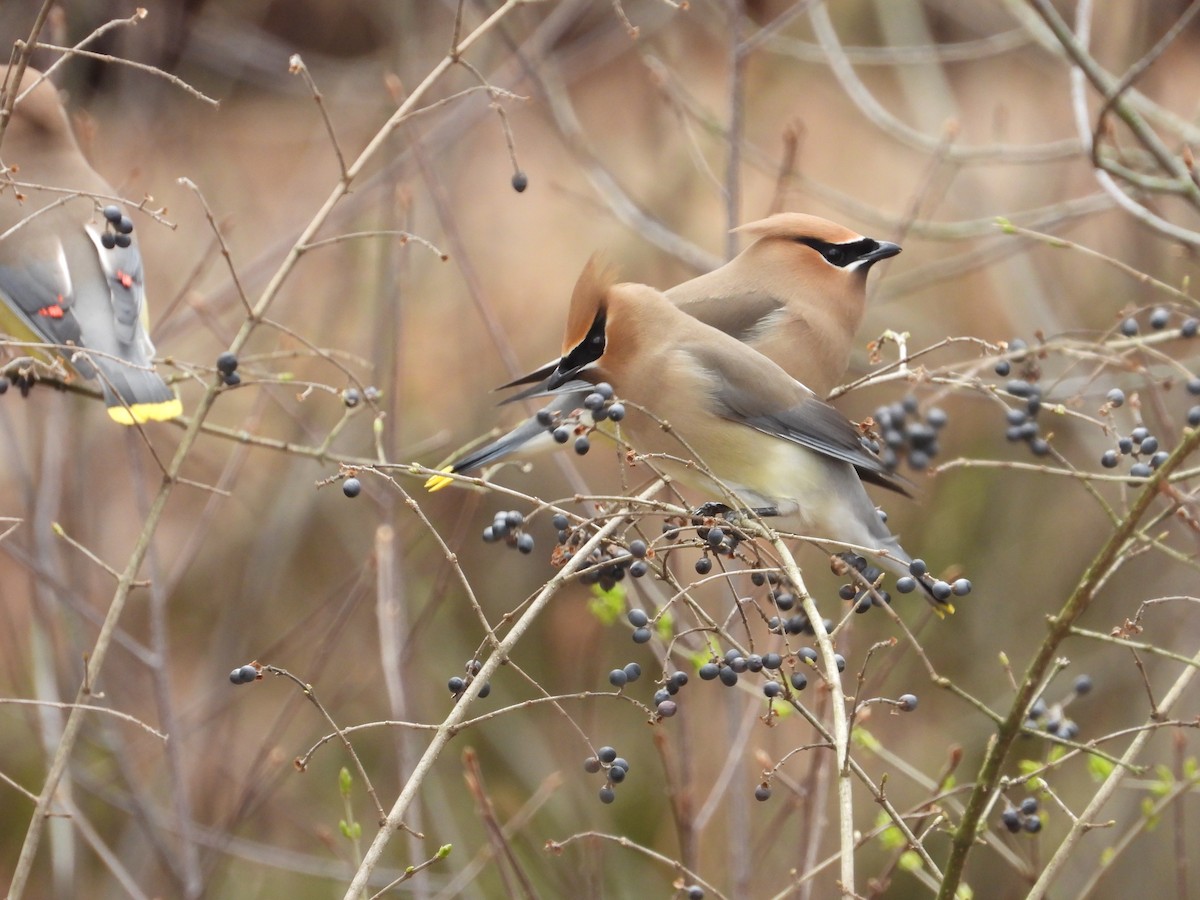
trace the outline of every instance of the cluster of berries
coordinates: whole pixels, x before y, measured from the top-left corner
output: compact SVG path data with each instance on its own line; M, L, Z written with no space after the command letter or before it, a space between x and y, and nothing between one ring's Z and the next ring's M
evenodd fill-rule
M1155 307L1150 312L1147 318L1151 329L1158 331L1165 329L1170 323L1172 316L1172 311L1166 307ZM1188 316L1183 318L1179 326L1181 336L1185 338L1195 337L1200 327L1200 320L1194 317ZM1119 327L1121 334L1127 337L1134 337L1140 332L1139 323L1136 316L1130 316L1122 320Z
M1058 703L1048 704L1043 697L1037 698L1031 707L1028 718L1025 723L1025 729L1038 730L1066 740L1074 740L1078 735L1080 730L1078 724L1065 716L1065 709L1073 699L1089 694L1095 685L1091 677L1085 674L1077 677L1073 685L1071 694Z
M685 671L675 671L665 679L663 685L654 695L653 700L656 710L656 714L659 719L673 717L678 709L676 700L672 699L676 696L681 688L688 683L689 677Z
M643 577L650 570L647 558L654 554L643 539L632 540L627 549L615 544L608 544L593 549L586 565L580 573L580 583L587 585L599 585L602 590L609 591L628 574L635 578ZM558 543L551 561L552 565L559 566L564 565L574 557L577 547L582 544L585 536L582 530L571 530L568 518L560 512L553 517L552 524L556 530Z
M918 399L910 394L901 401L878 407L872 415L872 429L876 437L867 439L867 447L879 455L882 462L889 471L896 471L902 458L914 471L925 471L940 451L938 436L949 420L945 411L937 407L930 408L922 415Z
M241 383L241 379L237 372L239 362L237 356L233 353L228 351L219 355L216 362L216 369L221 378L222 382L229 387L235 387Z
M535 414L537 422L549 431L557 443L566 445L575 435L574 450L581 455L586 454L590 449L589 433L597 423L607 420L618 422L624 419L626 412L624 405L615 398L611 385L602 382L596 385L592 391L586 395L582 403L582 410L573 410L565 415L560 411L544 409Z
M1028 797L1017 807L1009 806L1001 813L1001 820L1008 831L1015 834L1023 831L1033 834L1040 832L1042 825L1041 817L1038 813L1039 807L1037 799L1033 797Z
M121 209L115 205L107 205L102 210L102 214L106 222L105 230L100 236L101 245L106 249L113 249L117 247L126 248L130 247L132 242L131 235L134 229L134 225L131 219L122 213Z
M1034 358L1024 353L1028 348L1027 342L1019 338L1014 338L1005 345L1008 352L1017 354L1012 361L1006 359L996 363L994 371L998 376L1007 378L1012 372L1012 362L1022 365L1021 377L1008 380L1004 386L1005 393L1024 401L1023 405L1008 408L1006 412L1007 429L1006 437L1012 443L1025 442L1036 457L1047 456L1050 451L1049 442L1041 436L1037 418L1042 406L1042 390L1037 381L1041 374L1040 368Z
M746 672L757 673L765 670L769 673L781 672L786 661L780 653L770 652L762 655L753 653L744 656L740 650L733 649L701 666L698 672L700 678L705 681L719 679L724 686L732 687L738 683L739 675ZM764 682L763 694L772 700L784 691L781 682L773 679ZM802 672L793 671L789 678L792 689L799 691L807 687L808 679ZM795 660L816 660L816 652L810 648L802 648L796 655ZM840 672L845 667L845 660L840 654L836 656Z
M1159 440L1144 426L1134 427L1129 436L1118 438L1116 449L1108 449L1102 454L1100 462L1104 468L1112 469L1118 467L1122 456L1130 456L1133 462L1128 473L1134 477L1148 478L1170 455L1159 447ZM1121 405L1112 403L1114 390L1109 393L1109 403L1114 406Z
M630 767L627 760L617 755L617 751L613 747L605 746L598 750L596 756L588 757L584 763L584 770L590 774L595 774L603 771L606 776L605 783L599 792L599 798L604 804L612 803L615 799L615 785L624 782Z
M358 388L352 387L346 388L341 395L342 401L347 408L356 408L364 399L370 403L376 403L381 399L382 393L379 389L373 386L367 386L361 392Z
M452 676L446 684L450 692L456 699L460 697L482 669L482 663L477 659L471 658L465 665L465 676ZM484 682L478 694L479 699L485 698L490 694L491 688L490 682Z
M482 536L484 543L491 543L503 541L510 547L514 548L524 554L530 554L534 548L534 537L523 529L524 515L515 509L496 513L492 524L483 530Z

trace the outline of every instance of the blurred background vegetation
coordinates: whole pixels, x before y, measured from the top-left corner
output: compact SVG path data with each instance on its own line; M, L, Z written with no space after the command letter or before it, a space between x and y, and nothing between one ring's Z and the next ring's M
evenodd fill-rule
M905 249L872 275L871 304L848 381L872 371L867 344L887 330L907 333L910 351L963 335L989 342L1063 336L1095 341L1163 294L1091 256L1000 231L996 216L1068 238L1175 286L1196 272L1195 251L1138 223L1099 188L1073 118L1069 65L1023 0L843 0L827 3L625 0L635 39L611 3L562 0L519 7L467 54L490 83L526 99L500 98L529 189L516 193L503 122L478 90L420 115L396 131L318 236L406 229L437 247L383 237L338 242L306 253L240 359L245 386L218 397L211 424L316 449L346 415L342 389L375 385L383 399L356 408L319 458L213 434L202 436L183 472L196 484L175 489L105 671L102 702L170 733L169 743L107 716L88 719L64 788L84 825L52 821L29 896L321 897L339 895L356 865L337 774L348 758L333 741L299 774L291 762L330 729L295 686L279 678L235 689L228 670L256 658L308 681L340 726L392 718L436 724L452 706L445 684L476 653L484 634L444 553L393 485L368 473L354 502L333 483L340 457L373 457L377 439L388 461L436 465L467 441L528 412L496 408L492 387L556 354L572 282L591 252L603 249L628 279L670 287L736 251L727 230L778 208L821 214ZM125 197L164 206L172 229L138 218L157 349L190 410L212 377L188 366L211 366L245 319L230 265L253 301L337 182L340 167L310 89L288 67L297 52L313 76L348 161L448 51L456 2L185 0L155 3L142 23L114 30L91 49L163 68L221 102L215 110L149 73L89 59L70 60L58 75L88 157ZM586 830L625 835L673 859L682 855L667 786L691 805L696 868L729 897L781 896L793 875L837 848L818 752L803 752L783 769L797 788L754 802L762 770L814 737L795 715L766 728L762 696L693 681L676 717L652 728L634 706L606 698L563 702L592 743L544 704L495 718L458 737L437 764L408 820L426 839L398 837L383 860L392 875L453 843L453 853L403 886L420 897L522 895L503 880L459 754L474 747L497 820L512 821L511 858L541 896L672 897L673 869L603 840L576 842L556 856L542 846ZM20 521L0 544L0 698L72 700L114 580L50 530L53 522L115 569L124 565L181 431L171 424L124 431L80 396L41 388L0 400L0 514ZM896 603L939 672L999 710L1013 694L1001 653L1018 673L1113 524L1079 481L1035 471L967 467L915 474L917 500L880 497L906 546L941 572L958 566L976 585L953 618L936 622L910 597ZM919 694L919 711L864 723L888 753L862 757L901 809L929 796L905 767L935 776L961 747L960 782L973 778L994 724L951 693L933 688L917 655L901 643L872 672L866 695ZM396 476L448 544L493 623L547 580L554 534L545 515L530 526L538 546L528 558L478 539L495 511L529 504L465 488L427 495L403 472ZM657 678L663 662L589 611L590 589L576 584L557 598L512 659L546 692L608 691L607 671L635 660ZM1190 403L1167 356L1196 372L1193 347L1160 343L1163 358L1128 356L1124 371L1056 356L1044 361L1046 398L1094 416L1114 385L1146 398L1111 414L1121 434L1143 418L1169 449ZM1097 688L1070 708L1085 740L1138 724L1180 663L1149 655L1144 679L1127 651L1075 638L1047 699L1067 697L1076 674L1091 674ZM912 394L949 412L939 462L960 457L1039 463L1024 444L1006 443L1004 413L985 393L945 389L914 376L882 380L835 401L853 419ZM1195 595L1196 536L1184 530L1178 559L1134 553L1108 582L1081 625L1108 633L1148 598ZM1094 58L1118 76L1150 49L1191 5L1170 0L1098 4L1090 38ZM1117 860L1095 896L1167 896L1178 889L1178 859L1197 864L1196 840L1172 817ZM1047 800L1042 835L1009 837L989 814L998 847L975 852L966 875L977 897L1019 897L1070 817ZM1143 99L1188 128L1168 142L1195 147L1200 31L1189 25L1135 84ZM36 795L65 714L51 708L0 704L0 773ZM582 484L598 494L619 487L615 454L599 448L584 459L565 452L496 475L505 486L567 504ZM377 727L353 739L386 809L427 741L423 731ZM1064 415L1042 423L1059 453L1091 472L1114 437ZM41 40L70 46L128 6L64 1ZM10 877L34 804L11 785L0 786L0 876ZM1151 613L1140 639L1189 656L1195 652L1194 610ZM582 760L607 743L633 764L613 806L602 805ZM864 615L838 638L851 667L896 629L883 615ZM1078 894L1112 837L1096 831L1060 877L1064 897ZM840 616L839 581L809 548L798 557L821 606ZM1188 731L1157 734L1144 760L1174 767L1195 751ZM1094 785L1080 762L1054 771L1053 790L1077 810ZM982 344L950 344L919 361L926 368L974 361L995 382ZM536 696L529 682L503 668L481 711ZM24 39L40 4L22 0L0 6L0 36ZM1103 811L1102 820L1137 821L1148 792L1129 787ZM1196 209L1165 194L1146 201L1162 217L1195 228ZM863 876L884 870L894 850L875 839L860 850ZM435 100L479 85L459 66L433 86ZM349 800L369 842L375 815L358 782ZM926 896L918 878L895 870L888 896ZM863 109L834 71L844 62L876 105ZM197 184L230 248L226 263L200 201L178 178ZM399 629L399 665L381 662L381 629ZM395 607L378 603L380 570L393 575ZM835 865L803 890L833 897ZM466 31L499 4L466 2ZM1106 483L1097 489L1118 508L1135 489ZM1015 756L1042 760L1048 745L1030 737ZM876 808L860 790L856 817L865 832ZM705 602L724 616L730 594L715 591ZM647 703L654 689L646 675L631 693ZM730 177L731 121L741 142ZM308 350L328 350L355 378ZM940 861L947 842L935 834L927 844ZM1174 715L1195 716L1194 691ZM800 851L817 831L815 859ZM1176 807L1194 819L1194 796Z

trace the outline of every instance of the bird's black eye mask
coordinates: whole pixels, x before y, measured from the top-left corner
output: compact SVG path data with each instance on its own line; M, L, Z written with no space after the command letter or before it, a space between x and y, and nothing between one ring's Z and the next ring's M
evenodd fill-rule
M813 248L829 263L840 268L846 266L879 249L879 242L870 238L865 238L849 243L833 243L813 238L795 238L796 242Z
M604 352L606 345L605 329L606 325L606 314L605 310L599 310L585 338L570 351L563 359L559 366L559 371L576 371L600 358Z

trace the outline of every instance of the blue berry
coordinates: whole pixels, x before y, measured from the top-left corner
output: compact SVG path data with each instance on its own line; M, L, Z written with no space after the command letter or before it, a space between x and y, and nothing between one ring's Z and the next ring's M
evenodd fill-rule
M1125 402L1125 394L1120 388L1112 388L1107 395L1107 401L1112 407L1117 408L1122 406Z
M522 171L516 171L512 177L511 182L513 189L518 193L522 193L528 188L528 176Z
M352 477L344 480L342 485L342 489L345 496L349 498L355 498L360 494L362 489L361 482L356 478Z
M918 704L918 698L914 695L910 693L902 694L898 699L899 709L905 712L910 712L916 709Z

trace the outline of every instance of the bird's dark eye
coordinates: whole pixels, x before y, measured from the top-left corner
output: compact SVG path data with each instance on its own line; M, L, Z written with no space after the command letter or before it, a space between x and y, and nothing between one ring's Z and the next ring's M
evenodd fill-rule
M845 258L845 251L842 247L835 245L827 245L820 250L824 257L832 264L841 266Z

